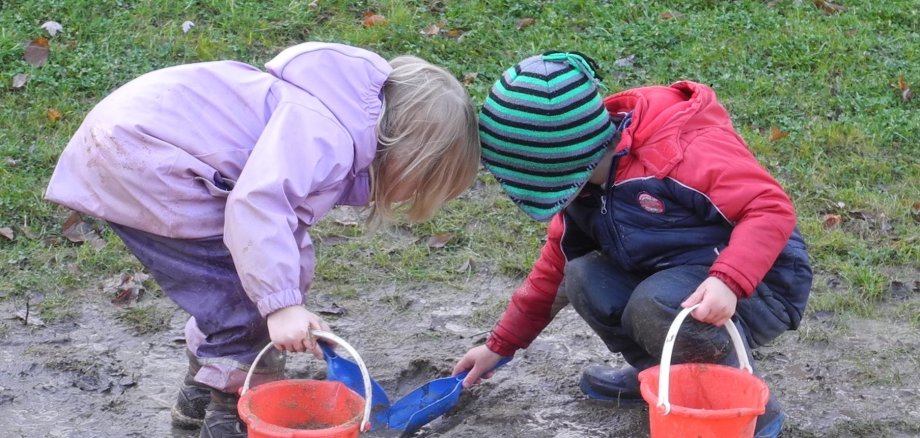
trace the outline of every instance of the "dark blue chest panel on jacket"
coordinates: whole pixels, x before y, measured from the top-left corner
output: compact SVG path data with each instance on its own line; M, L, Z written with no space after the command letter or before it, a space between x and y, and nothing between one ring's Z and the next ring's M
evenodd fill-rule
M589 184L565 210L566 232L562 242L563 251L569 259L580 256L592 250L600 250L629 270L652 271L672 266L689 264L708 265L714 261L719 252L728 242L732 226L705 195L668 178L662 180L650 177L619 182L611 191Z

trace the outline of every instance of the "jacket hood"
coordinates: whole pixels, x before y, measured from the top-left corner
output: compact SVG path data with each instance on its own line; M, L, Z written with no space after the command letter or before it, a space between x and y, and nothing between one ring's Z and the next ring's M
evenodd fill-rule
M632 122L623 133L620 141L617 146L618 151L627 149L659 178L666 175L683 159L685 146L689 137L695 130L718 128L733 130L730 118L726 110L718 102L712 89L700 83L685 81L668 86L654 86L631 89L612 95L605 99L605 105L610 113L632 112Z
M287 48L265 65L268 73L309 93L317 98L331 111L355 142L355 171L369 167L376 151L376 141L375 126L383 105L382 86L392 70L387 61L375 53L355 47L332 43L307 42Z

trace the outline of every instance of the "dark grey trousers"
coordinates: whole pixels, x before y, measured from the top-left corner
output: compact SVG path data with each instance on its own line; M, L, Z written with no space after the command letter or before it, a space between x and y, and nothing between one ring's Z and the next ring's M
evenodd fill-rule
M681 309L680 305L708 276L708 266L679 266L644 275L626 271L597 251L566 263L562 288L577 312L603 340L610 351L621 353L629 364L640 370L659 364L667 330ZM750 357L750 346L757 347L775 338L790 328L784 306L774 298L767 285L760 284L750 298L739 300L733 320L742 334ZM690 317L685 320L678 334L673 356L673 363L699 362L724 364L736 366L738 362L726 328L699 322Z

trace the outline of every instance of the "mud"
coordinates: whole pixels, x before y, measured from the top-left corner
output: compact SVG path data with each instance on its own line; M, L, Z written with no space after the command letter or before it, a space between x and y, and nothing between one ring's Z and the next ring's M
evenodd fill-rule
M196 433L171 428L169 412L185 366L181 332L186 316L166 299L147 296L146 301L173 312L170 329L156 334L137 336L115 318L116 309L95 289L78 291L84 304L73 321L36 327L15 319L3 320L6 329L0 332L0 437L195 437ZM788 418L782 437L920 437L920 331L902 319L869 320L810 313L798 332L789 332L772 345L756 351L757 366L785 406ZM648 437L647 409L620 409L609 403L586 400L577 387L580 370L591 364L623 365L618 355L611 354L571 309L564 309L540 338L485 383L463 393L457 408L417 432L417 437ZM454 363L468 348L483 342L492 322L475 322L474 310L510 293L518 281L475 274L460 288L426 285L373 288L350 300L317 292L311 296L309 307L343 309L343 316L325 315L336 332L359 350L374 376L394 400L427 380L448 375ZM288 374L293 378L322 379L326 365L308 354L288 357ZM15 315L17 303L10 299L0 303L0 315ZM393 310L393 295L402 295L405 309ZM920 300L915 289L900 300Z

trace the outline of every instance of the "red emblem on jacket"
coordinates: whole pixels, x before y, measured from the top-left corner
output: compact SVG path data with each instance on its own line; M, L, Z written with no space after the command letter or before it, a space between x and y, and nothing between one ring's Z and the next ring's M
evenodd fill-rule
M653 196L646 192L641 192L638 196L638 201L640 206L645 210L651 213L661 214L665 211L665 207L663 202L659 199Z

